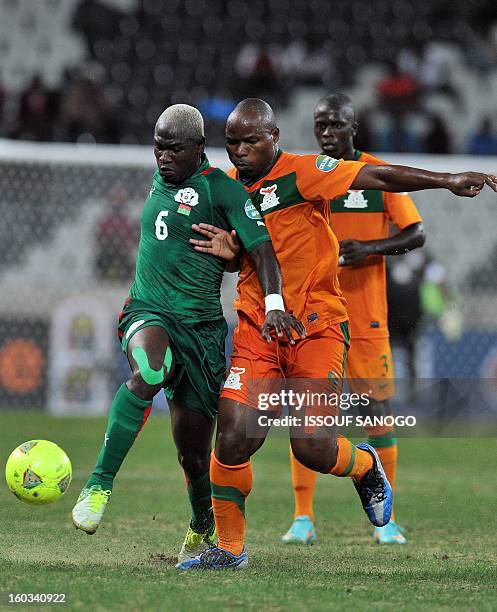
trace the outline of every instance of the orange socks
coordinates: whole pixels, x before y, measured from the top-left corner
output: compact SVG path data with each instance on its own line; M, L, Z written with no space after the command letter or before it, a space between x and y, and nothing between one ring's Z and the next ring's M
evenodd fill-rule
M345 437L338 435L337 439L338 449L338 455L336 465L331 469L330 473L339 477L350 477L355 480L360 480L373 466L373 458L370 453L355 446Z
M394 490L395 482L396 471L398 452L397 443L389 447L375 447L381 461L387 477L392 488ZM369 444L373 445L369 440Z
M368 471L373 467L373 459L370 453L355 446L346 438L340 435L337 437L338 451L337 462L330 472L332 474L339 477L350 477L356 480L360 480L364 475ZM314 523L313 502L317 473L305 467L297 461L290 449L291 461L291 472L295 498L295 516L305 515L309 516Z
M212 493L212 502L215 520L218 533L218 547L228 551L235 555L239 555L244 548L245 532L245 500L252 488L252 474L250 461L239 465L232 466L221 464L213 452L211 456L210 474Z
M295 500L295 512L294 517L305 515L309 516L314 523L313 502L317 472L309 469L301 464L294 456L290 447L291 474Z
M360 480L368 470L373 467L373 459L370 453L356 447L345 437L337 435L338 453L337 461L330 473L339 477L350 477L356 480ZM291 474L295 500L295 516L308 515L314 523L313 502L317 473L307 468L296 460L290 447ZM393 430L380 432L379 436L375 430L368 430L368 443L377 451L390 484L394 490L397 461L397 442Z

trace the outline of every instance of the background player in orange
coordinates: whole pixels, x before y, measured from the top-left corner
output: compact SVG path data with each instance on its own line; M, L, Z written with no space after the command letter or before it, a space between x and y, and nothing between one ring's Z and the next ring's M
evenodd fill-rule
M372 391L368 415L388 415L392 413L388 401L394 394L393 367L389 337L387 309L385 255L398 255L422 246L425 240L421 217L408 193L392 193L375 190L350 190L340 197L330 201L332 228L340 243L339 274L340 287L347 301L347 310L351 326L351 345L348 352L345 371L350 390L357 393ZM342 94L331 94L320 99L314 111L314 132L322 153L338 159L357 160L377 165L386 163L372 155L355 149L354 140L358 127L351 99ZM312 543L316 538L314 523L313 502L317 473L303 467L290 452L292 481L295 498L294 522L282 539L288 543ZM369 444L375 448L381 460L390 484L394 489L397 460L397 443L392 426L366 428ZM374 527L374 537L378 543L405 543L404 530L395 523L393 519L383 527ZM388 237L393 223L400 231Z
M235 331L231 367L221 395L215 450L211 457L212 502L219 539L218 547L205 552L196 559L179 565L180 569L202 568L225 569L246 565L245 536L245 501L252 487L251 457L264 442L269 427L260 426L260 416L250 383L254 379L280 383L305 378L310 383L323 383L329 392L339 390L348 341L347 313L338 282L338 242L330 227L329 201L352 189L373 189L399 191L445 187L458 195L475 196L487 184L497 192L497 177L480 173L441 174L402 166L377 165L335 159L326 155L292 155L278 149L279 132L272 109L261 99L247 99L239 103L228 119L226 127L227 152L236 169L230 173L245 185L251 200L246 207L246 215L261 215L266 222L282 271L284 300L293 314L306 324L307 337L292 344L283 338L271 343L260 342L258 327L264 312L264 302L251 262L244 256L238 282L238 326ZM308 468L342 477L351 476L369 520L379 527L389 522L391 510L391 489L376 451L368 444L353 445L345 437L337 436L335 427L317 427L304 436L301 428L290 427L290 440L295 457ZM209 241L192 240L198 249L231 259L238 254L230 251L227 233L212 226L203 226ZM220 232L221 249L211 245Z

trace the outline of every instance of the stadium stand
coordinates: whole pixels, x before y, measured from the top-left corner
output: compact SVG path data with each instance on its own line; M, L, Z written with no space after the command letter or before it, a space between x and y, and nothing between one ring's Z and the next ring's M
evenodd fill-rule
M490 115L491 128L495 131L495 109L489 104L497 82L497 13L490 3L441 0L436 3L425 0L419 3L374 1L328 2L296 0L168 0L41 0L34 5L28 0L1 0L0 48L5 51L2 61L2 80L9 96L10 117L20 92L36 73L60 95L58 123L68 121L63 112L63 101L76 67L85 65L84 75L100 83L109 114L119 114L119 126L96 134L97 142L146 143L157 115L165 105L179 101L212 107L229 112L230 104L247 93L247 86L281 106L287 106L295 124L295 109L300 113L299 98L306 98L305 87L314 86L321 90L344 89L362 98L361 108L375 113L375 124L382 126L373 136L373 148L385 150L424 151L424 140L433 113L455 115L447 127L452 133L452 152L466 152L469 133L479 125L483 116ZM385 88L385 74L392 69L412 81L416 96L408 110L400 92L395 107L402 110L401 126L406 136L399 142L393 137L400 132L391 113L384 113L384 95L378 99L378 88ZM53 139L77 140L82 135L59 126ZM213 146L222 144L218 128L211 134ZM9 112L4 113L3 133L9 134ZM27 35L34 43L27 48L21 43ZM463 112L468 120L462 124L458 119Z

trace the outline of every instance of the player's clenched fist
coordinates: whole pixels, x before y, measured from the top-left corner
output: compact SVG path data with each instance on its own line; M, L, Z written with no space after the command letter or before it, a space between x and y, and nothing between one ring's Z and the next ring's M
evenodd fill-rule
M359 262L370 255L374 254L374 250L367 241L351 240L344 240L339 243L340 248L339 255L339 265L352 265Z
M269 342L271 341L271 330L275 331L278 337L283 337L284 333L292 345L295 343L292 334L292 327L297 333L302 340L306 337L306 329L302 322L291 314L281 310L272 310L267 313L265 321L262 328L261 333L264 339Z

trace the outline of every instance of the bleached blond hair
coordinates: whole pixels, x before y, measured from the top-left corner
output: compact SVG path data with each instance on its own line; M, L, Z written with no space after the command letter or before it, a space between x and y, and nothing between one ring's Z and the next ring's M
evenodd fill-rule
M197 141L201 140L204 135L204 121L200 111L192 106L185 104L175 104L165 109L158 119L155 128L156 131L165 129L172 132L179 137L191 139Z

